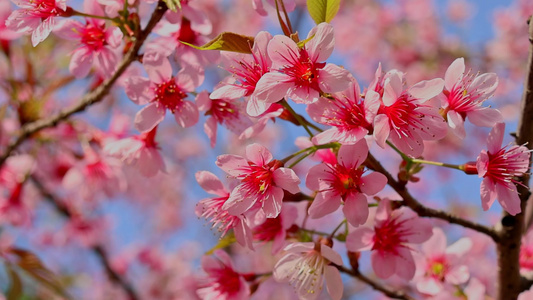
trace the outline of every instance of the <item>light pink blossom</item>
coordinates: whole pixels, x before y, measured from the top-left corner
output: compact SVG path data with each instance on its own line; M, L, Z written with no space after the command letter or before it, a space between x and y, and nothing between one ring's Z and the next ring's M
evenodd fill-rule
M445 121L440 115L438 109L428 101L442 92L444 81L440 79L419 82L408 89L404 90L400 73L388 73L390 76L385 80L382 100L383 102L374 121L374 136L378 145L384 148L386 140L388 139L403 152L416 158L422 154L424 149L423 140L437 140L442 138L446 135L447 129Z
M36 46L45 39L46 39L55 26L55 18L59 16L66 16L66 12L67 8L65 0L12 0L20 9L13 11L6 21L6 27L20 33L31 33L32 46Z
M66 20L59 24L54 32L63 38L80 42L78 48L72 52L72 56L69 67L70 72L78 78L86 77L93 65L94 65L100 76L104 78L109 77L113 72L117 64L118 59L114 49L120 46L123 36L121 30L117 27L111 28L107 28L104 20L89 18L85 18L85 24L71 19Z
M245 300L250 298L250 289L244 277L235 271L232 264L230 256L222 250L216 250L213 256L204 256L201 260L202 269L208 274L204 279L200 281L197 291L197 295L202 299L211 300L211 299L224 300Z
M487 144L488 150L482 150L477 159L476 167L478 172L478 176L483 178L480 189L483 210L488 210L492 205L495 199L497 198L502 207L511 215L515 215L521 212L520 201L515 184L519 182L514 178L523 175L529 168L530 151L526 147L514 145L507 150L508 146L502 147L503 138L505 131L505 123L497 123L492 129L487 139Z
M243 246L253 250L252 237L252 232L248 225L246 217L243 215L230 215L228 211L223 207L229 198L230 194L219 179L213 174L207 171L201 171L196 173L196 179L200 185L206 192L219 196L220 197L208 198L204 199L199 202L196 207L196 215L206 219L210 219L213 228L217 227L223 238L229 230L233 229L237 242Z
M496 90L498 83L498 78L495 73L473 74L469 71L465 73L465 67L464 58L458 58L450 65L445 74L445 87L440 97L444 109L443 114L446 118L453 133L460 138L464 138L466 134L464 127L464 122L467 117L474 125L486 127L491 127L498 122L502 122L503 118L500 111L487 107L482 107L483 102L492 96Z
M251 144L246 147L246 153L247 159L236 155L222 155L217 158L216 164L223 170L231 176L240 180L240 184L232 190L229 198L223 207L232 215L239 215L249 210L255 203L259 203L267 218L274 218L278 216L281 210L284 189L293 194L300 191L299 186L300 180L292 169L282 167L281 161L275 160L269 150L260 144Z
M415 276L416 286L419 292L430 295L436 295L441 292L446 288L449 288L466 283L470 276L468 268L464 261L464 255L471 249L473 242L468 238L462 238L453 244L447 247L446 234L439 228L433 228L433 235L429 240L422 244L422 250L420 254L415 257L417 268L417 273Z
M259 15L263 16L267 16L268 14L264 7L263 2L263 0L252 0L252 5L254 9ZM295 9L296 5L296 4L295 0L285 0L283 1L282 1L285 8L286 12L291 12ZM275 8L276 6L275 0L267 0L266 2L271 6ZM280 12L282 9L280 6L279 8Z
M383 174L376 172L363 176L365 170L361 165L365 160L368 154L368 147L366 141L362 140L353 145L342 145L339 150L336 164L323 163L315 166L310 169L306 179L306 184L309 189L313 191L318 191L309 209L309 215L313 218L320 218L337 210L344 201L343 212L350 225L357 226L365 223L369 215L367 196L376 194L384 188L387 182L386 178Z
M328 293L333 300L340 300L343 293L343 284L341 279L339 270L330 263L342 266L342 260L340 255L331 248L331 245L327 245L323 243L311 243L313 242L301 243L299 242L290 244L283 250L287 252L277 263L274 268L273 275L275 280L281 282L287 282L295 288L300 299L316 299L321 295L321 291L325 280Z
M347 70L333 64L324 62L331 55L334 45L334 36L332 24L322 23L311 30L308 35L309 40L301 49L290 37L279 35L275 36L268 45L268 54L272 62L271 72L264 74L257 83L255 95L260 101L267 103L275 103L286 97L290 98L297 103L309 104L318 101L321 92L330 93L343 91L348 88L351 81Z
M373 122L380 106L379 98L379 94L373 91L366 92L365 100L361 99L359 85L353 77L349 88L342 92L332 94L333 99L321 97L317 102L308 105L307 110L310 117L315 121L322 124L332 126L331 128L316 135L312 142L316 144L325 144L331 142L339 142L343 144L353 144L365 137L368 133L372 131Z
M267 47L272 38L271 34L265 31L261 31L255 36L253 45L251 49L252 55L229 53L223 57L228 63L226 69L233 74L233 76L236 81L232 83L224 83L213 91L210 96L213 99L225 98L230 99L236 99L242 97L248 97L248 102L246 110L249 115L256 116L263 114L270 106L270 104L260 100L254 93L258 82L264 74L270 71L272 64L267 52Z
M172 68L168 59L161 54L155 51L150 51L144 54L143 60L143 64L148 74L149 79L143 77L135 76L130 77L126 85L126 93L131 100L137 104L149 104L138 112L135 118L135 127L142 132L150 131L164 119L167 110L174 114L177 123L184 127L189 127L194 125L198 122L199 114L198 109L194 102L185 100L188 92L192 92L203 80L203 75L200 79L194 70L186 69L181 69L175 77L172 76Z
M413 278L416 268L412 253L413 249L413 244L420 244L428 240L432 235L432 226L429 220L420 218L412 211L405 207L394 210L392 210L388 199L383 199L379 204L376 212L375 219L374 228L362 227L357 228L347 236L346 243L347 249L352 252L366 250L372 250L371 257L372 268L378 277L385 279L395 274L404 279L409 280Z

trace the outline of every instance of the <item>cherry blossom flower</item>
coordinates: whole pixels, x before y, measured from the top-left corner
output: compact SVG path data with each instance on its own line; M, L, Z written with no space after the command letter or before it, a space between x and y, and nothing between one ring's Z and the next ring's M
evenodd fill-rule
M264 74L270 71L270 67L272 66L272 62L267 52L267 46L272 39L272 35L265 31L261 31L256 35L252 49L252 55L228 53L224 57L228 64L227 70L232 73L236 81L233 83L224 83L213 91L210 95L212 99L218 99L222 98L235 99L242 97L248 97L247 113L252 116L257 116L263 114L270 106L270 104L260 100L255 93L257 84Z
M91 66L95 65L98 74L104 78L109 77L113 72L117 64L118 59L114 49L120 46L123 36L119 27L107 28L104 20L89 18L85 18L85 24L74 20L69 19L64 21L59 24L54 32L63 38L70 40L79 41L79 45L77 49L73 51L69 67L70 72L78 78L83 78L89 73Z
M376 212L374 228L362 227L357 228L347 236L346 243L347 249L352 252L366 250L372 250L371 257L372 268L378 277L385 279L395 274L404 279L409 280L413 278L416 268L412 253L413 249L413 244L420 244L428 240L432 235L432 226L429 220L420 218L412 211L405 207L394 210L392 210L388 199L383 199L379 204Z
M281 213L275 218L266 218L258 225L253 228L253 239L256 241L260 241L265 242L272 241L272 254L274 255L280 251L284 246L287 235L287 231L294 223L297 218L298 214L297 208L286 203L282 207Z
M229 230L233 229L237 242L244 247L247 247L253 250L252 237L252 232L247 223L246 217L243 215L230 215L227 210L223 208L224 204L228 201L230 194L219 179L213 174L207 171L201 171L196 173L196 179L200 185L206 192L219 196L214 198L207 198L200 201L196 207L196 213L198 217L202 217L207 219L211 219L212 227L218 227L219 232L221 232L221 237L224 237Z
M274 103L263 113L256 118L252 118L252 122L254 122L252 125L244 130L238 138L242 140L245 139L249 139L256 136L262 132L265 128L270 119L271 120L275 121L276 118L281 116L286 111L281 104Z
M415 257L417 268L417 273L415 276L416 286L419 292L430 295L436 295L446 288L450 288L454 286L466 283L470 276L468 268L462 258L471 249L473 242L468 238L462 238L450 246L446 247L446 236L441 228L433 228L433 235L429 240L422 244L422 250L421 254Z
M299 242L290 244L283 250L287 252L276 264L274 268L273 275L275 280L281 282L289 282L295 289L300 299L317 299L320 295L325 279L328 292L332 300L340 300L343 292L343 286L339 271L336 267L331 265L331 263L342 266L342 260L340 255L331 248L331 244L317 243L310 242L302 243Z
M8 223L17 226L29 225L31 221L32 211L25 199L23 191L25 186L24 182L18 182L13 188L9 190L9 196L5 198L0 195L0 223Z
M300 191L299 186L300 180L292 169L282 167L282 163L278 160L274 160L270 151L260 144L251 144L246 147L246 155L248 159L235 155L222 155L217 158L216 164L223 170L230 175L240 180L240 184L232 190L229 198L223 207L232 215L238 215L242 214L251 208L257 201L264 212L267 218L275 218L280 214L283 197L283 189L293 194Z
M505 131L505 123L497 123L492 129L487 139L487 144L488 150L482 150L477 159L476 167L478 172L478 176L483 178L480 189L482 205L483 210L488 210L492 205L495 199L497 198L502 207L511 215L515 215L521 212L519 195L515 185L518 181L514 178L523 175L529 168L530 151L526 147L514 145L508 148L508 146L502 147L503 138Z
M259 15L264 16L268 15L268 14L263 5L263 0L252 0L252 5L254 9ZM282 1L285 8L286 12L291 12L295 9L296 5L296 4L295 0L285 0L283 1ZM273 7L277 7L275 1L278 1L276 0L267 0L267 3ZM282 10L281 6L280 8L279 7L280 11Z
M353 144L365 137L372 129L372 124L380 106L379 99L379 94L373 91L368 91L363 102L360 96L360 89L356 80L352 78L349 88L342 92L332 94L333 99L321 97L317 102L308 105L307 111L311 118L315 121L322 124L331 126L333 127L316 135L312 141L316 144L325 144L331 142L339 142L343 144Z
M406 90L403 89L401 74L397 73L390 73L384 84L383 102L374 121L374 136L378 144L384 149L386 140L390 139L393 144L403 152L411 156L416 157L420 156L424 149L423 140L437 140L443 138L447 133L446 123L440 115L438 109L430 103L428 101L442 92L444 81L440 79L419 82Z
M249 117L244 113L244 109L239 101L233 101L230 99L210 99L207 93L205 91L198 94L196 101L198 107L200 111L206 111L205 115L209 115L209 117L204 125L204 130L210 139L211 147L215 146L217 138L217 124L221 124L234 133L238 135L242 134L243 132L253 124Z
M199 115L197 106L191 101L184 100L187 96L187 92L192 92L203 81L203 77L198 79L194 74L194 71L186 69L181 69L175 77L172 76L172 68L168 59L156 51L149 51L144 54L143 60L143 64L148 74L149 80L143 77L135 76L130 77L126 85L126 92L129 98L137 104L149 104L138 112L135 118L135 127L142 132L150 131L164 119L167 109L173 113L177 123L184 127L188 127L192 126L198 122Z
M526 276L529 278L533 277L533 230L529 230L522 238L519 258L520 272L521 274Z
M228 254L221 250L216 250L213 256L206 256L202 257L201 261L202 269L208 274L200 283L197 294L201 299L224 299L241 300L249 299L250 293L250 289L244 277L235 271L232 264L231 259Z
M522 292L519 294L517 300L526 300L533 299L533 288L532 286L529 290Z
M6 21L6 27L20 33L31 33L32 44L34 47L46 39L55 26L55 18L59 16L66 16L67 12L66 0L17 0L13 2L21 9L13 11Z
M458 58L450 65L445 74L445 87L443 93L440 97L443 107L443 114L446 118L451 129L454 134L461 138L465 137L464 121L467 117L474 125L486 127L493 127L496 123L504 121L500 111L487 107L482 107L483 102L493 95L498 85L498 78L495 73L473 74L469 71L465 73L465 67L464 58Z
M158 144L155 140L155 138L157 127L140 135L107 143L104 148L104 152L109 155L119 158L125 163L136 167L144 176L149 177L155 176L159 172L165 172L165 163L158 149Z
M264 74L257 83L255 94L258 99L266 103L275 103L285 97L291 98L294 102L308 104L318 101L321 92L331 93L343 91L348 88L351 81L347 70L333 64L322 62L331 56L334 45L334 38L333 27L327 23L321 23L311 30L308 35L309 41L301 48L289 37L278 35L273 38L268 46L268 54L272 61L271 72Z
M323 163L313 167L310 169L306 179L306 184L309 189L314 191L318 191L309 209L309 215L313 218L320 218L337 210L343 201L344 203L343 211L349 223L355 226L365 223L369 215L368 203L366 195L373 195L380 191L385 187L387 180L383 174L376 172L363 176L365 170L361 165L365 160L368 154L368 147L366 141L362 140L354 145L344 145L340 147L336 164Z

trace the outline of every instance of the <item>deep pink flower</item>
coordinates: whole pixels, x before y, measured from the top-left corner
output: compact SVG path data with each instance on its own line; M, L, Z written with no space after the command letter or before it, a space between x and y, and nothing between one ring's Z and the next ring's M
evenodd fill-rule
M392 211L388 199L384 199L379 203L375 217L375 222L373 230L367 227L360 227L356 229L347 236L346 242L346 246L349 251L353 251L372 250L371 259L372 266L374 271L378 277L385 279L395 274L407 280L412 279L415 274L416 267L412 254L412 244L420 244L428 240L432 235L432 226L429 220L420 218L412 211L405 207Z
M323 62L331 55L334 45L334 36L332 24L322 23L311 30L308 35L309 41L301 48L289 37L278 35L271 40L268 46L268 54L272 61L271 72L263 75L257 84L255 95L260 101L267 103L275 103L286 97L290 98L297 103L304 103L309 104L318 100L321 92L331 93L343 91L348 88L351 81L348 71L331 63L327 64Z
M298 211L295 207L285 203L281 212L276 218L267 218L262 221L263 222L253 228L253 239L256 241L267 242L272 241L272 254L274 255L280 251L284 246L287 235L287 231L294 223L298 216Z
M250 289L244 277L235 271L232 265L231 259L228 254L221 250L216 250L213 256L203 256L201 262L202 268L207 274L206 278L200 282L199 287L196 294L202 299L233 300L245 300L250 298Z
M0 224L8 223L12 225L17 226L29 225L31 221L32 211L25 200L23 194L24 186L24 182L18 182L13 188L8 191L9 195L7 198L3 198L0 194Z
M313 143L318 144L325 144L331 142L339 142L343 144L353 144L365 137L372 129L374 119L380 106L379 98L379 94L373 91L367 91L364 101L361 99L359 86L356 80L352 78L349 89L342 92L332 94L333 99L321 97L317 102L308 105L307 111L311 118L315 121L322 124L331 126L333 127L318 134L313 138Z
M78 78L84 77L89 73L91 66L95 66L100 76L105 78L110 76L113 72L117 64L118 59L114 49L120 46L123 35L121 31L118 27L110 28L106 28L105 21L91 18L85 18L85 24L69 19L62 22L54 32L63 38L80 42L78 48L73 51L69 67L70 72Z
M31 33L32 45L35 47L47 37L53 29L55 25L55 17L65 15L67 7L65 1L66 0L11 0L21 9L13 11L6 21L6 25L8 28L20 33Z
M204 199L199 202L196 207L196 215L206 219L210 219L213 228L217 227L222 237L230 230L233 229L237 242L243 246L253 250L252 237L252 232L247 223L246 217L243 215L230 215L227 210L223 209L224 205L229 198L230 194L219 179L213 174L207 171L201 171L196 173L196 179L200 185L206 192L219 196L220 197L208 198Z
M309 215L313 218L320 218L337 210L343 201L344 202L343 211L349 223L356 226L366 223L369 214L368 203L366 195L373 195L380 191L385 187L387 180L383 174L376 172L363 176L365 170L361 165L365 160L368 154L368 147L366 141L362 140L354 145L342 145L339 150L336 164L323 163L313 167L310 169L306 179L306 184L309 189L313 191L318 191L309 209Z
M144 176L149 177L155 176L159 172L165 172L165 163L159 152L158 144L155 140L155 138L157 127L140 135L107 143L104 148L104 152L112 156L119 158L126 164L135 166Z
M325 280L328 292L332 300L340 300L343 293L343 285L339 271L336 267L331 265L331 263L342 266L342 257L329 246L322 243L316 243L308 242L306 243L293 243L287 246L284 250L288 253L280 259L276 264L274 268L273 275L275 280L281 282L288 282L295 288L300 299L315 299L319 297Z
M530 229L522 238L519 259L520 270L521 274L529 278L533 272L533 230Z
M422 250L421 254L416 256L417 272L415 276L416 286L419 292L430 295L437 295L446 288L450 288L467 282L470 276L468 268L464 261L464 255L471 249L473 242L468 238L463 238L451 245L447 247L446 234L439 228L433 228L433 235L429 240L422 244Z
M422 154L424 149L423 140L437 140L443 138L447 132L447 127L445 122L439 113L438 108L426 102L442 92L444 81L440 79L419 82L408 89L404 90L401 77L399 73L390 73L390 76L385 80L383 96L382 98L383 102L374 121L374 136L378 145L384 148L386 140L388 139L403 152L416 158Z
M144 54L143 59L143 64L148 74L149 79L137 76L133 76L128 79L126 86L126 92L129 98L134 102L138 104L150 103L139 111L135 118L135 127L142 132L150 131L164 119L167 110L173 113L177 123L184 127L190 127L197 123L199 116L198 109L194 102L185 100L188 92L192 92L203 81L203 77L198 78L195 70L185 69L181 69L175 77L172 76L172 68L168 59L156 51L149 51Z
M519 182L514 178L523 175L529 168L530 151L526 147L514 145L507 149L508 146L502 147L503 137L505 130L505 123L497 123L492 129L487 139L487 144L488 150L483 150L478 157L476 165L479 177L484 177L480 189L483 210L488 210L492 205L496 197L503 208L511 215L515 215L521 212L520 201L515 184Z
M243 132L253 124L249 117L244 112L243 103L236 100L226 99L210 99L207 93L205 91L198 94L196 101L196 103L200 111L205 111L205 114L209 116L204 125L204 130L210 139L211 147L215 146L217 138L217 124L223 125L232 132L238 135L242 134Z
M499 110L488 107L482 107L483 102L493 95L498 85L498 78L495 73L473 74L469 71L465 73L465 67L464 58L458 58L450 65L445 74L445 87L443 92L440 96L444 111L443 113L446 117L452 132L461 138L465 137L464 121L467 117L474 125L486 127L493 127L497 122L502 122L503 118Z
M217 158L216 164L228 174L242 181L237 187L233 189L228 200L223 206L231 215L238 215L242 214L251 208L257 201L264 212L267 218L275 218L280 214L283 197L283 189L293 194L300 191L299 186L300 180L292 169L282 167L282 163L278 160L274 160L270 151L260 144L251 144L246 147L246 155L248 159L235 155L222 155Z
M223 84L214 90L210 95L212 99L226 98L229 99L235 99L243 97L249 97L246 112L252 116L257 116L263 114L270 106L270 104L259 100L255 94L256 86L263 75L270 71L272 62L267 53L267 46L272 38L271 34L265 31L261 31L255 37L251 55L228 53L224 57L228 63L227 70L233 74L236 82Z

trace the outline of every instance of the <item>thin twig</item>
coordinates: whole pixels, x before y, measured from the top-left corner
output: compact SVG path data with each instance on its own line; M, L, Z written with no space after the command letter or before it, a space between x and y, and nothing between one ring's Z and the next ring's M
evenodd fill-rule
M394 299L413 300L415 299L413 298L403 292L390 289L376 282L362 274L357 270L352 270L347 268L343 266L339 266L335 265L341 272L348 274L357 279L365 283L371 287L375 290L380 292L389 297Z
M19 134L8 144L0 158L0 168L5 161L24 141L37 132L43 129L55 126L68 118L74 114L83 111L91 105L101 101L109 92L117 80L125 71L133 61L137 60L139 50L148 36L167 10L168 8L161 0L152 15L145 29L137 36L134 44L126 54L113 75L101 85L84 96L80 102L69 108L60 111L56 114L48 118L42 119L26 124L19 129Z
M468 220L455 216L447 212L434 209L424 206L411 195L407 189L405 184L398 181L389 173L373 155L369 154L367 160L367 166L375 171L379 172L386 176L388 181L388 185L392 187L403 199L403 203L417 213L419 216L436 218L444 220L450 223L456 224L485 234L492 238L495 242L499 240L499 236L494 229Z
M125 291L128 296L130 300L135 300L140 299L130 283L129 283L122 277L116 272L112 269L109 257L104 249L101 245L96 245L89 248L101 261L107 275L110 280L119 286ZM48 202L54 206L57 211L67 219L72 219L73 217L72 213L65 206L61 200L60 200L48 190L36 176L32 175L31 179L33 183Z
M499 272L498 273L498 288L497 299L516 299L523 288L521 281L519 266L519 258L522 234L525 232L525 213L527 201L531 194L528 188L529 184L530 175L526 173L520 179L520 183L516 184L521 202L522 213L513 216L504 211L501 222L501 229L499 233L501 237L501 241L497 246ZM527 66L527 71L521 105L522 113L519 120L518 131L515 142L519 145L525 145L531 150L533 146L533 40L533 23L530 18L528 21L529 27L529 36L530 46Z

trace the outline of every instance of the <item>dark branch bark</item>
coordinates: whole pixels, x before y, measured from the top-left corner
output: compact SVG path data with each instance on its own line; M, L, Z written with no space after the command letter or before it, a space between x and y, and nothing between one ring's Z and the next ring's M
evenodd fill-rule
M415 299L400 291L396 291L388 288L384 286L377 282L376 282L362 274L357 270L352 270L347 268L343 266L335 266L342 272L348 274L357 279L365 283L371 287L375 290L380 292L389 297L389 298L407 300L413 300Z
M525 230L525 212L527 200L530 196L529 185L529 174L525 174L520 180L521 184L516 185L520 196L522 213L512 216L505 211L501 221L502 227L499 233L501 239L497 246L499 271L498 274L498 282L499 282L497 299L516 299L522 290L522 282L519 270L519 257L522 235ZM529 26L529 40L531 43L529 51L528 66L521 106L522 110L522 114L519 121L516 143L519 145L525 144L531 150L533 146L533 22L530 17L528 22Z
M56 114L48 118L35 121L22 126L17 136L8 144L0 158L0 168L7 158L27 139L37 132L43 129L55 126L68 118L74 114L83 111L88 107L102 100L109 92L117 80L122 75L132 62L137 59L138 53L144 42L155 26L163 16L168 8L161 0L153 13L146 27L136 38L134 44L126 54L113 75L101 85L94 90L85 95L80 102L69 108L60 111Z
M388 183L402 198L405 205L409 207L419 215L419 216L436 218L444 220L450 223L459 225L485 234L492 238L494 241L498 241L499 237L497 233L494 229L468 220L458 217L446 212L426 207L416 200L408 191L406 185L396 180L381 164L373 155L369 154L367 160L367 166L372 169L383 174L387 177Z
M89 248L100 260L109 279L116 284L121 287L128 296L130 300L136 300L140 299L130 283L129 283L122 277L116 272L112 269L109 257L104 249L101 245L97 245ZM72 215L70 211L64 206L62 201L61 201L54 195L43 185L39 179L32 175L31 179L33 183L48 202L53 205L56 210L67 219L72 219Z

